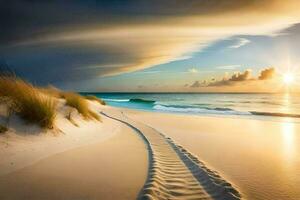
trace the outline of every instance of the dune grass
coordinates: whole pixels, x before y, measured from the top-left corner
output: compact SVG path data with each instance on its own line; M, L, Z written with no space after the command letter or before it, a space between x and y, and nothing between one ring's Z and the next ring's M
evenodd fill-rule
M9 106L13 113L15 113L28 122L35 123L42 127L52 129L54 125L54 121L56 116L56 100L50 96L42 93L36 88L32 85L16 77L12 76L0 75L0 97L9 98L10 102Z
M54 128L54 124L56 113L57 98L64 98L66 101L66 105L74 108L86 119L95 119L101 122L100 116L96 113L90 110L89 108L87 99L76 93L70 92L64 92L52 86L49 86L45 88L34 87L33 85L11 74L0 74L0 97L1 103L4 103L7 107L8 111L12 114L16 114L25 120L25 121L37 124L44 128L48 128L50 129ZM102 104L104 103L95 97L92 99L97 101ZM9 123L9 115L7 120ZM70 116L71 119L71 113Z
M66 102L66 106L67 105L74 108L86 119L95 119L99 121L100 121L100 116L96 113L90 110L88 104L87 100L79 94L71 92L64 92L63 94L62 92L62 97L65 98Z
M101 121L101 120L100 116L96 113L90 110L89 113L90 117L96 119L97 121Z
M101 105L106 105L105 101L102 100L102 99L95 97L97 96L92 95L89 95L85 96L86 99L99 102Z
M54 86L50 85L46 86L48 87L40 87L38 88L40 92L45 93L43 94L52 96L56 98L62 98L62 94L63 92L59 89Z

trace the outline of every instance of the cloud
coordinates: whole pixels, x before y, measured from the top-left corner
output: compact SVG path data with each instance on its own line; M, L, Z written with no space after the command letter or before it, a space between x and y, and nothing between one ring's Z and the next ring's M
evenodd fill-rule
M218 66L215 68L220 69L231 70L241 67L241 65L225 65L223 66Z
M207 81L205 80L203 80L200 84L200 81L196 81L193 83L192 83L190 87L192 88L205 87L207 85ZM184 84L187 85L188 87L188 84Z
M38 1L12 0L8 2L0 2L0 25L1 29L0 42L0 56L15 66L16 70L33 80L40 82L79 80L87 80L98 77L111 76L140 70L164 63L187 58L194 52L206 47L215 41L236 35L269 35L288 27L300 20L300 2L295 0L280 1L280 0L245 1L235 0L204 0L178 1L166 0L163 4L157 0L149 2L145 0L117 1L76 1L72 3L52 1ZM245 38L240 38L239 44L245 44Z
M187 72L192 73L198 73L199 71L195 68L191 68L187 70L189 71Z
M194 88L202 86L201 85L199 81L196 81L189 87Z
M251 42L251 41L245 38L238 38L238 39L237 43L229 47L230 48L239 48L246 45L247 44Z
M271 79L274 77L275 73L275 68L266 68L261 71L257 78L251 76L252 69L248 69L243 72L236 72L228 78L228 73L225 73L225 76L220 80L215 80L205 85L208 86L226 86L235 85L239 83L250 81L255 81Z
M136 74L152 74L163 73L166 71L161 71L155 70L157 71L138 71L134 73Z
M250 80L254 80L251 75L252 70L248 69L243 72L235 72L232 76L231 74L230 78L227 71L224 76L221 80L217 80L214 78L211 79L211 81L202 85L209 86L224 86L233 85L239 82L249 81Z
M275 75L275 68L274 68L270 67L272 68L268 68L261 71L258 78L259 80L263 80L272 79Z
M249 80L251 77L251 71L252 70L248 69L246 71L241 73L239 72L234 73L231 78L228 79L228 81L242 81Z
M233 85L237 83L238 82L242 82L250 80L254 80L251 77L251 70L249 69L245 70L247 71L241 72L235 72L229 79L228 77L228 73L225 73L225 75L222 80L216 81L215 79L214 81L206 85L209 86L224 86Z

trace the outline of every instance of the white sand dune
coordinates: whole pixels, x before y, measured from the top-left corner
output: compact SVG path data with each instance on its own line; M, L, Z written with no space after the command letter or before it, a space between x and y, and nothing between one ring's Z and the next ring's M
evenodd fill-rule
M144 140L147 146L149 153L149 171L148 178L138 198L141 199L204 199L240 199L241 197L240 193L229 183L224 180L215 172L209 169L193 155L180 146L173 142L171 138L167 138L163 134L152 128L140 122L135 121L127 117L123 114L113 115L107 114L103 112L102 114L125 124L137 132Z
M59 101L58 110L56 118L56 126L57 130L45 130L36 125L27 123L16 116L13 116L10 123L10 128L8 132L0 136L0 176L6 174L33 164L52 155L85 145L88 145L97 142L103 141L111 137L120 130L120 125L110 120L103 119L103 123L96 121L86 121L74 111L72 118L76 122L78 126L76 126L66 119L66 114L68 110L68 107L64 105L64 101ZM101 109L101 106L91 102L90 106L95 110ZM3 124L3 113L0 109L0 123Z
M0 138L0 141L6 139L9 143L9 147L2 149L0 156L4 157L0 162L0 171L2 171L0 178L0 200L18 200L33 199L37 200L70 199L94 199L109 200L113 199L128 200L135 199L147 177L147 153L143 141L136 135L132 129L120 123L103 116L102 123L90 121L88 122L81 121L76 118L76 122L81 126L77 127L66 120L58 117L60 127L64 128L65 134L55 137L41 133L37 135L20 135L16 138L13 133L8 133L7 138ZM101 107L95 107L95 110L101 110ZM14 161L14 165L9 164Z

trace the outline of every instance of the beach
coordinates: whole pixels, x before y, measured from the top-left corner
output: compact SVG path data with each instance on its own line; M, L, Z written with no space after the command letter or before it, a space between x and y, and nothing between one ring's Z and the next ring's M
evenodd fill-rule
M300 0L180 0L149 1L141 0L119 1L100 0L86 1L45 1L12 0L0 2L0 200L226 200L300 200Z
M299 147L297 143L299 139L296 134L300 128L299 124L286 122L190 115L158 113L103 106L93 104L93 110L102 114L102 123L88 122L77 120L79 127L75 127L71 123L60 118L59 126L64 130L65 134L54 136L44 135L33 135L0 136L2 160L0 166L0 199L134 199L139 198L180 199L196 199L200 197L204 199L265 199L296 199L300 197L300 193L297 189L299 185ZM35 136L35 140L27 141Z
M209 168L217 171L223 177L235 185L246 199L300 199L300 194L298 189L300 184L299 169L300 164L299 153L299 146L300 138L298 134L300 130L300 124L289 122L290 119L283 119L283 122L273 121L217 117L170 114L130 111L128 115L137 120L142 121L150 126L154 127L174 140L183 146L203 161Z
M0 199L135 199L147 176L147 152L142 141L127 127L105 117L102 118L102 123L94 122L87 122L77 117L78 128L66 120L59 117L57 121L59 121L58 126L65 133L55 136L44 133L39 133L38 135L10 133L8 136L1 136L1 155L2 159L0 165L1 170L0 181ZM99 110L99 106L95 105L94 109Z

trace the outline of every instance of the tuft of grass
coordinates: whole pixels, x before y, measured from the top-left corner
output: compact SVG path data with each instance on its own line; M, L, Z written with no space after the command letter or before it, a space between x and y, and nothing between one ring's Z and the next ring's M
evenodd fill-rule
M9 127L10 119L12 114L14 113L13 106L14 105L12 100L10 98L6 97L4 97L0 95L0 104L4 104L6 107L6 127Z
M5 133L8 129L8 128L2 125L0 125L0 134L1 134Z
M101 120L100 116L96 113L92 111L89 111L89 115L96 120L101 122Z
M63 98L65 98L66 102L66 106L67 105L76 109L83 117L88 118L89 114L89 110L87 101L81 96L78 94L70 92L66 92L62 94Z
M62 97L65 98L66 102L66 106L67 105L76 109L85 119L89 119L93 118L99 121L100 121L100 116L95 113L89 109L87 100L79 94L71 92L64 92L66 93L62 93Z
M84 97L86 98L86 99L99 102L101 105L106 105L106 102L101 99L96 97L97 96L92 95L88 95Z
M39 124L41 127L53 129L54 125L54 121L56 116L56 103L55 99L49 96L42 93L36 88L32 85L16 77L10 76L0 75L0 96L10 99L10 108L14 114L15 113L21 117L26 121Z
M25 119L30 122L36 122L42 127L53 129L54 120L56 116L56 110L55 112L56 105L56 101L51 97L45 96L41 96L39 93L31 91L33 93L29 93L27 97L20 99L20 105L18 105L17 109L17 113L24 119Z
M48 87L42 87L38 88L40 92L44 93L45 95L49 95L54 97L57 98L62 98L62 91L54 86L50 85L46 86Z

